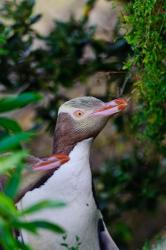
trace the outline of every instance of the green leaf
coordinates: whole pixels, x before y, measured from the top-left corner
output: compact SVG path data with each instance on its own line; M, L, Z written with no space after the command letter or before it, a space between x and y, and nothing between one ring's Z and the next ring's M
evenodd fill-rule
M33 221L34 224L39 228L46 229L52 231L56 233L63 234L61 233L65 233L65 230L61 227L55 224L50 223L50 222L39 220L37 221Z
M4 189L4 193L11 198L14 199L15 195L16 196L19 186L21 177L22 169L22 164L21 166L19 162L19 166L17 167L15 172L11 177L7 183Z
M8 250L15 250L19 249L17 247L17 242L14 236L11 232L11 228L9 228L7 224L0 218L0 228L2 228L1 233L0 241L0 245L4 246L3 247L3 249Z
M61 246L66 247L68 250L68 244L66 243L61 243Z
M14 220L13 223L13 225L15 228L20 230L21 229L25 229L27 231L31 232L35 234L37 234L37 230L38 228L35 224L34 222L30 222L24 221Z
M6 137L0 142L0 153L2 153L8 151L12 149L14 149L20 145L20 142L29 140L30 136L31 138L33 134L29 132L22 132L18 133L18 134Z
M18 123L15 121L11 119L4 117L0 117L0 127L2 127L6 129L7 130L17 133L17 132L21 132L22 130Z
M16 246L16 241L12 235L9 229L5 227L2 229L2 232L0 240L0 244L2 244L3 248L3 249L7 250L11 250L11 249L15 250L17 249Z
M24 151L20 151L22 152L15 152L14 154L10 155L9 154L3 155L0 157L0 174L1 174L11 169L16 168L16 167L27 155L28 154Z
M41 95L40 95L36 93L31 92L27 92L16 96L9 96L1 99L0 102L0 112L5 112L20 108L21 108L31 103L36 102L41 99Z
M0 174L14 168L16 168L14 173L9 179L4 189L4 193L11 198L14 198L17 192L19 185L21 176L22 168L22 161L27 155L28 154L24 151L18 151L20 152L15 152L15 153L11 155L7 154L1 157L0 160Z
M45 200L46 201L42 201L29 207L25 209L20 212L20 215L25 215L34 213L39 211L40 210L48 208L61 208L65 206L65 203L57 201L53 201Z
M31 25L37 22L41 19L42 15L40 14L36 14L38 15L35 15L31 17L30 18L30 23Z
M6 215L7 217L11 217L16 214L17 214L17 211L14 205L12 200L4 194L2 193L0 193L0 215Z
M19 229L24 229L29 231L33 233L37 233L37 231L39 228L42 229L46 229L60 234L65 233L64 229L63 229L59 226L55 224L45 221L41 220L36 220L29 222L24 221L20 221L16 220L18 221L14 221L14 226Z
M17 245L18 249L27 250L32 250L32 248L24 243L24 242L17 241Z

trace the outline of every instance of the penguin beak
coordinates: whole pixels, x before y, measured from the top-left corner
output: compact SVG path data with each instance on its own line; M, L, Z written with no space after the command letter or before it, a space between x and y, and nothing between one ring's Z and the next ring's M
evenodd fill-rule
M124 110L127 106L128 104L126 100L122 98L117 98L119 99L116 99L112 101L105 103L102 108L96 110L91 114L94 116L98 115L101 116L112 116L112 115Z
M55 154L53 155L52 155L45 160L44 159L39 161L38 163L32 166L32 169L35 171L41 170L43 171L52 169L56 170L57 169L62 165L68 161L69 161L69 156L64 154Z

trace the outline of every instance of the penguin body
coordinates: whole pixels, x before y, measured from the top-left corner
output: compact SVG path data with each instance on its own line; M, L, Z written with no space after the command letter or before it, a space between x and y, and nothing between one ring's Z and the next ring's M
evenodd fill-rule
M127 104L124 99L117 99L108 103L105 103L93 97L79 97L71 100L65 103L60 107L54 136L53 151L54 157L50 157L49 159L55 158L60 159L54 170L52 161L37 163L33 169L40 170L44 168L48 169L45 175L39 175L39 178L28 186L20 196L21 200L18 205L19 209L24 209L37 202L44 200L51 200L62 201L66 203L65 208L53 209L46 209L30 216L24 218L29 221L38 219L45 220L57 224L65 229L67 235L58 235L45 230L40 230L38 235L32 235L24 231L22 233L23 240L32 246L34 250L62 250L68 247L68 249L91 250L118 250L107 230L100 211L97 206L93 195L92 178L89 159L91 143L103 128L108 120L110 116L123 110ZM63 161L59 154L63 154L67 155Z
M98 221L100 217L100 214L95 202L92 191L92 179L89 161L89 152L92 139L90 138L78 143L74 148L69 155L70 160L66 163L58 170L42 185L38 188L36 188L31 191L27 192L19 204L19 207L23 209L37 202L44 200L57 200L65 202L67 204L64 208L44 210L26 218L29 220L35 220L40 219L49 221L59 225L66 230L67 239L63 240L63 235L53 234L52 232L41 230L37 236L32 235L25 232L22 233L24 240L32 246L36 250L63 250L65 247L60 245L65 242L70 248L77 244L77 239L79 239L80 245L79 250L100 250L98 234Z

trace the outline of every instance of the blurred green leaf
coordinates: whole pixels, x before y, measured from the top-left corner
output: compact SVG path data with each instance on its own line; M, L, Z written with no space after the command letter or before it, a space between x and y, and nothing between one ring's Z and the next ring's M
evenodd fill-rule
M21 176L22 169L22 165L20 165L20 161L18 166L17 164L17 169L16 167L15 171L9 180L6 184L4 189L4 193L9 197L13 199L14 199L14 198L16 195L19 187Z
M17 132L21 132L22 130L18 123L15 121L11 119L4 117L0 117L0 127L2 127L6 129L7 130L17 133Z
M10 154L6 154L5 156L5 154L0 156L0 174L1 174L8 171L9 170L16 168L19 163L27 156L27 153L24 151L19 152L21 151Z
M12 234L10 230L6 224L7 223L4 223L2 229L1 237L0 238L0 242L5 250L17 250L17 245L16 241L12 235ZM2 220L0 218L0 226L3 225L1 224Z
M40 14L36 14L38 15L35 15L31 17L30 18L30 23L31 25L37 22L41 19L42 15Z
M145 243L142 249L143 250L150 250L151 246L150 247L150 242L149 241L145 242Z
M45 229L49 230L56 233L61 234L65 233L65 230L61 227L55 224L50 223L50 222L39 220L37 221L33 221L33 222L38 228Z
M31 250L33 249L29 246L24 244L26 243L22 242L21 243L18 239L17 244L17 249L27 250Z
M36 234L37 234L38 229L46 229L56 233L60 233L59 234L65 233L64 229L63 229L59 226L55 224L45 221L41 220L34 220L30 222L20 221L18 220L14 222L15 227L19 229L25 229Z
M23 215L31 214L47 208L61 208L65 206L65 203L62 202L45 200L46 201L42 201L27 208L21 211L20 212L21 217Z
M10 96L3 98L0 99L0 113L10 111L16 109L21 108L31 103L39 101L41 99L41 95L37 94L38 93L29 92L14 96Z
M1 153L12 150L12 149L16 149L20 143L24 141L24 142L29 140L33 135L33 133L27 132L22 132L18 133L14 135L8 136L1 140L0 145L0 153Z
M122 240L129 242L131 239L132 241L132 233L130 229L129 228L126 223L120 222L118 224L117 222L115 227L117 231L117 235L119 235Z
M11 199L5 196L5 194L1 193L0 194L0 216L4 215L9 216L14 216L17 212L16 208L13 203Z

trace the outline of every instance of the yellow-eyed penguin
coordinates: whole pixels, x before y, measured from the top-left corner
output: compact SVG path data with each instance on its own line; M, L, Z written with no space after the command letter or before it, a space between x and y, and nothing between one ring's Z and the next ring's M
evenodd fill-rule
M59 109L58 117L55 130L53 148L53 155L47 159L38 161L34 164L33 168L39 176L29 179L29 184L24 187L22 192L18 198L22 200L18 204L19 209L27 207L42 200L59 200L66 203L65 208L55 209L46 209L27 217L26 220L37 219L45 220L56 223L66 230L65 244L68 244L68 249L72 249L76 244L76 238L80 243L79 250L117 250L118 248L112 239L108 232L99 209L95 202L92 185L92 177L89 160L91 145L94 139L103 128L110 117L115 114L125 109L127 102L121 98L105 103L98 99L93 97L86 96L73 99L64 103ZM49 231L40 230L39 235L33 235L23 231L22 234L24 241L31 245L34 250L65 250L64 244L64 238L60 235L56 235Z

